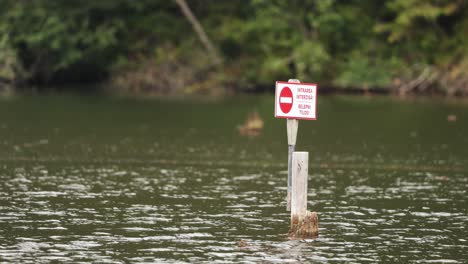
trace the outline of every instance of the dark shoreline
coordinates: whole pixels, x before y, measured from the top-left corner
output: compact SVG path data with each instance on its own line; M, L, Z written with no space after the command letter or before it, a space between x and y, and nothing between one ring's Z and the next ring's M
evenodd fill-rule
M237 87L233 86L229 88L214 87L209 89L209 93L186 93L182 92L170 93L164 93L155 91L131 92L122 91L115 89L107 82L102 82L86 84L78 83L63 84L46 86L14 87L4 87L0 86L0 98L4 97L19 96L41 96L56 95L61 96L65 95L90 96L117 97L142 98L192 98L203 97L215 99L216 98L225 98L238 95L253 95L274 94L275 88L275 83L273 80L270 85L257 85L246 88ZM442 90L434 89L428 89L424 91L412 91L405 94L400 94L398 88L390 87L369 87L365 88L356 86L349 86L345 87L318 83L318 95L343 95L366 96L376 95L383 96L389 96L401 98L408 98L417 97L430 98L434 97L439 98L457 98L461 99L468 98L468 94L458 93L451 96Z

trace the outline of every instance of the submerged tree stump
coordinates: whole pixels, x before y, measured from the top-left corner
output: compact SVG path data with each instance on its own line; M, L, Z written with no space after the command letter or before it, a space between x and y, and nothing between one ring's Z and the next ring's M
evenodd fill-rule
M306 211L305 216L301 218L297 215L291 216L291 226L289 232L289 237L304 238L313 238L318 237L319 231L319 221L317 213L315 212Z
M291 206L291 224L289 234L290 236L300 238L313 238L318 236L318 230L319 222L317 213L313 212L307 211L307 193L308 171L308 152L294 152L292 156L292 173Z

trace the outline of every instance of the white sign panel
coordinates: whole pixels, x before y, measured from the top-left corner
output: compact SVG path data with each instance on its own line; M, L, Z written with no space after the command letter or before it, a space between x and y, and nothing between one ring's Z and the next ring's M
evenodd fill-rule
M305 83L291 83L276 81L275 102L275 117L278 118L302 119L309 120L316 120L316 106L317 84Z

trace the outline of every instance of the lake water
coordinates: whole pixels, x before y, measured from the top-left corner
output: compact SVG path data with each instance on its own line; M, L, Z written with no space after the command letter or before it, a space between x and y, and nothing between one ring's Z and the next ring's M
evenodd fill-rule
M285 209L287 170L286 120L273 118L273 96L239 97L217 101L130 99L54 96L0 99L0 261L30 263L71 262L130 263L144 262L181 263L238 263L330 262L363 263L387 262L394 263L466 263L468 257L468 103L464 101L413 99L400 100L387 97L365 97L323 96L319 98L317 121L300 121L297 150L309 152L309 210L318 212L320 220L320 236L316 239L298 240L288 239L289 213ZM236 128L255 109L266 123L263 132L257 137L242 137Z

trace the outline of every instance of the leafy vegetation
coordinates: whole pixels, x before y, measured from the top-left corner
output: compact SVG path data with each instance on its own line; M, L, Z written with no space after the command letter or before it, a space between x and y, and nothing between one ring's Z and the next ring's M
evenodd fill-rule
M80 1L58 0L0 0L0 90L44 89L50 85L77 83L104 83L112 92L135 93L206 93L211 94L271 88L274 81L295 78L343 88L384 89L403 94L417 92L434 92L452 95L468 95L468 3L462 0L387 0L383 1L295 0L210 1L204 0L186 2L222 58L222 65L214 65L210 60L210 56L191 25L175 1L149 0L84 0Z

